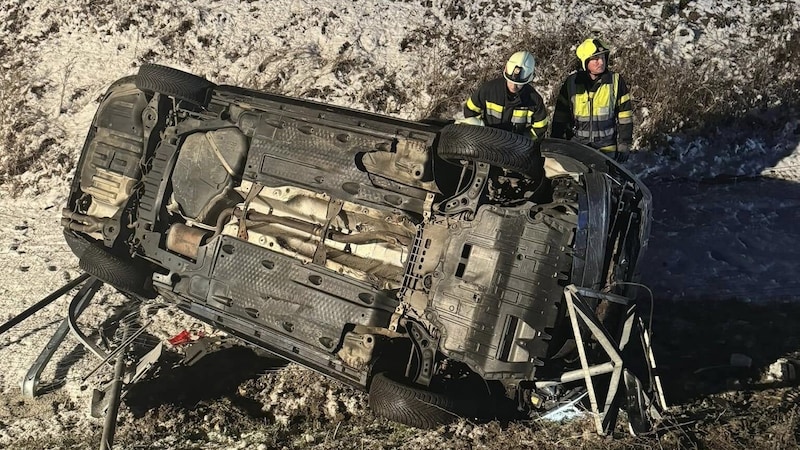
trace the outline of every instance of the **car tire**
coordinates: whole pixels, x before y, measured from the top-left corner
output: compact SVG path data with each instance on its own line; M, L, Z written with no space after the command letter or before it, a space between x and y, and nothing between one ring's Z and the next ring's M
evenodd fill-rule
M486 163L526 175L535 179L541 179L543 175L543 160L538 147L532 139L522 135L495 128L460 124L451 124L442 128L437 149L438 157L450 161L466 160Z
M73 232L67 229L63 230L65 240L67 244L71 250L76 256L80 260L87 249L93 245L90 242L83 238L77 235Z
M429 429L454 422L458 417L471 416L470 408L465 400L444 394L430 391L408 385L391 378L387 373L379 373L374 376L369 389L369 404L375 415L397 422L418 428Z
M97 245L90 244L85 249L79 259L79 267L86 272L119 290L128 293L148 298L155 298L155 293L152 287L152 276L140 266L111 253Z
M137 88L147 93L152 93L156 92L203 107L207 106L210 100L210 94L215 85L206 79L193 74L169 67L155 64L144 64L139 69L135 83Z

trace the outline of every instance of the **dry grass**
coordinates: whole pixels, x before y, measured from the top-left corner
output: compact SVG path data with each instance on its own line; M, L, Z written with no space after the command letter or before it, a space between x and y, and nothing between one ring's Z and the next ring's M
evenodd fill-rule
M36 100L48 86L38 85L31 80L21 65L3 72L0 79L0 108L3 112L0 116L0 145L4 149L0 156L0 185L8 183L11 187L11 192L17 192L26 182L19 177L27 172L48 171L70 171L74 164L69 156L59 151L60 141L65 134L48 116L45 111L39 109Z
M745 77L717 72L710 61L664 62L655 49L655 44L641 39L631 40L607 39L613 46L612 69L621 73L629 85L634 102L635 124L635 139L640 148L661 151L670 135L702 136L711 132L718 126L756 114L762 109L779 107L788 108L800 105L800 74L796 69L800 54L800 31L782 40L765 39L741 50L751 62ZM433 77L428 91L434 100L429 111L432 117L449 118L460 112L464 101L481 82L497 75L504 57L520 49L529 49L537 57L537 71L534 84L545 100L551 112L562 81L576 66L574 48L582 39L593 34L583 24L573 23L551 32L543 33L524 32L518 41L511 42L497 55L496 60L478 67L463 67L463 76L456 78ZM788 7L766 18L755 27L767 34L772 30L788 29L796 13ZM622 30L608 32L608 36L623 36ZM476 49L465 48L466 54L474 54Z
M118 435L119 444L147 443L156 446L169 442L182 444L185 449L188 441L206 445L210 442L247 442L252 448L261 443L269 448L312 449L472 449L495 450L548 448L553 449L620 450L631 449L782 449L798 448L798 405L783 409L779 408L772 392L733 392L716 394L695 402L676 406L658 431L650 435L634 437L625 432L624 413L612 436L598 436L589 417L562 423L542 421L479 424L463 420L435 430L422 430L375 418L363 404L346 416L331 416L323 413L323 407L312 395L305 399L301 385L332 386L320 375L295 369L270 376L285 386L292 386L293 392L287 397L282 394L276 395L275 387L262 376L258 380L245 382L220 400L192 404L155 406L142 417L122 422ZM279 410L286 420L276 420L271 414ZM260 410L247 410L246 404L261 406ZM347 398L347 392L338 392L340 400Z
M592 34L583 23L566 23L551 31L524 31L514 40L488 55L479 41L462 39L445 25L411 30L401 44L403 51L424 53L429 63L401 79L372 67L373 63L353 56L345 45L336 57L328 59L309 49L289 49L280 54L253 46L249 51L264 55L263 60L251 77L230 81L246 86L326 101L333 101L388 114L409 114L408 108L417 112L419 118L450 119L460 114L465 99L484 81L495 76L507 55L522 48L530 49L537 56L537 73L534 82L551 111L561 82L575 66L574 48L584 37ZM753 28L765 37L740 50L750 63L745 77L716 72L710 61L666 62L658 56L654 43L640 37L608 39L614 47L612 68L623 74L631 88L635 111L635 141L641 149L663 152L670 136L681 134L688 138L711 134L719 125L758 115L764 108L797 108L800 104L800 81L796 61L800 60L800 31L780 39L771 38L776 31L790 29L797 13L788 6L760 19ZM69 172L75 163L61 149L64 134L40 107L42 93L59 87L37 84L29 78L20 62L3 71L0 80L0 142L4 149L0 162L0 184L11 184L14 192L25 186L20 176L27 172ZM359 81L370 87L353 98L338 98L331 88L309 89L298 81L291 67L277 63L286 55L299 52L310 52L307 56L318 60L319 68L329 68L343 86ZM621 30L608 32L608 36L626 36ZM419 103L419 98L428 98L427 103ZM221 61L234 56L220 55ZM471 59L462 55L481 55Z

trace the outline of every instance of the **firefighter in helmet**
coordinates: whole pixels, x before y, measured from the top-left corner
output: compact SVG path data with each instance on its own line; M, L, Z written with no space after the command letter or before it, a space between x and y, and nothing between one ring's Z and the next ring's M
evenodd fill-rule
M557 99L552 122L551 137L565 139L572 139L592 147L620 162L626 161L631 150L633 130L631 98L626 84L620 75L608 69L610 48L598 39L590 38L582 42L577 48L576 53L579 63L579 70L569 75L562 85Z
M535 70L535 58L529 51L515 52L507 61L503 71L503 76L487 81L466 100L464 108L464 123L480 124L520 134L525 134L537 141L544 137L548 123L548 116L542 97L531 85Z

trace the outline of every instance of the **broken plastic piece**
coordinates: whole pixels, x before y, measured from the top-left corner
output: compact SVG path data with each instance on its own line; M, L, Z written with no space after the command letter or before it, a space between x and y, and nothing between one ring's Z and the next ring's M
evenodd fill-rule
M560 421L568 420L583 416L586 411L580 407L580 402L588 395L588 391L587 391L567 403L556 408L541 417L543 420Z
M185 355L181 362L187 366L191 366L207 355L222 349L232 347L235 343L229 339L206 337L201 336L198 340L191 341L191 345L186 348Z
M185 329L167 341L174 346L180 346L188 343L192 341L191 334Z

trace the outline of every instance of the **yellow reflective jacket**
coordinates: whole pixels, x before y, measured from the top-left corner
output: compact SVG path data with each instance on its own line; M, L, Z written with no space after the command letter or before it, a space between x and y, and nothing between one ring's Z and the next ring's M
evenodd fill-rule
M572 139L606 152L615 152L619 143L629 147L632 142L633 128L631 101L627 86L621 76L615 72L607 71L596 80L592 80L587 71L579 71L568 76L560 90L553 117L551 136L564 139Z

